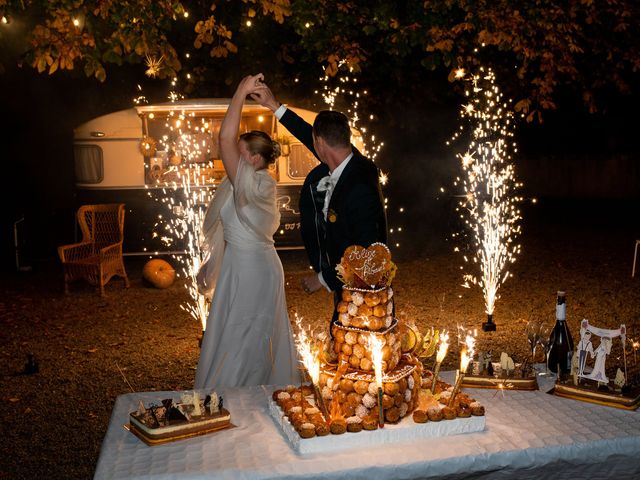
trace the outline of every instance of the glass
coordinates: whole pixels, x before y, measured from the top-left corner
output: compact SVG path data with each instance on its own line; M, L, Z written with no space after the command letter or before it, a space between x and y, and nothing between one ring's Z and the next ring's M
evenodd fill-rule
M547 376L551 375L548 366L548 357L551 346L551 334L553 330L552 325L547 323L542 323L539 328L538 342L542 348L544 353L545 359L545 371L540 373L541 376Z
M531 363L535 363L535 350L539 342L540 331L541 323L539 320L528 320L525 331L527 338L531 351L532 358Z

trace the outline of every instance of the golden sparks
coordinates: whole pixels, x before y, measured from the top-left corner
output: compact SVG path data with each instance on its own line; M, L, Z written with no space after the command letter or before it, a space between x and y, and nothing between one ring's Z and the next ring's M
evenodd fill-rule
M147 67L145 73L148 77L153 78L157 77L160 71L163 60L164 57L156 58L147 54L145 57L145 64Z
M320 366L319 353L316 347L316 343L314 339L313 332L307 330L302 322L302 318L296 312L295 317L296 331L293 335L300 361L308 373L311 380L314 385L318 385L320 373Z
M182 303L179 307L202 324L202 331L206 330L206 324L210 306L209 300L198 292L196 277L201 265L206 261L208 252L201 250L200 237L207 207L213 195L212 183L208 176L207 171L213 168L213 161L201 162L200 160L210 154L209 147L197 139L204 134L212 135L209 126L204 119L197 119L185 111L170 111L166 117L154 115L156 122L164 122L164 127L169 133L157 141L169 155L166 173L171 180L165 187L149 189L149 196L166 207L167 215L159 215L154 229L161 230L162 234L154 233L166 246L173 247L171 256L178 266L179 273L186 279L184 286L188 292L189 300ZM153 121L152 113L147 118Z
M464 151L457 154L463 170L462 178L457 178L454 185L462 189L457 209L467 231L453 236L467 239L473 252L471 261L465 255L464 260L479 269L479 274L466 272L463 276L465 282L463 286L478 285L482 290L487 314L493 314L500 286L511 275L506 266L515 261L521 247L514 241L520 233L520 211L518 206L522 199L515 193L521 185L516 179L511 153L517 151L513 139L513 114L508 101L503 100L502 94L495 84L495 76L492 70L479 69L481 73L464 78L472 84L465 92L470 102L461 108L460 115L466 124L452 137L451 142L460 139L464 134L469 142Z

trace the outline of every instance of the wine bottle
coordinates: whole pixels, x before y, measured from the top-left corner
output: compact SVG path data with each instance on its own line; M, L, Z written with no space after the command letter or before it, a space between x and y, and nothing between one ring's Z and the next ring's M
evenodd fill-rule
M550 347L547 360L547 366L550 371L559 375L570 373L574 345L572 337L566 323L566 294L562 291L558 291L556 305L556 322L550 336Z

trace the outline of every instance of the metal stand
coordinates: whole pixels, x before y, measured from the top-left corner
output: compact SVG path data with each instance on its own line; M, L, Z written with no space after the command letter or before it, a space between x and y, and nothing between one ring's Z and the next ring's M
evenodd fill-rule
M492 316L492 314L488 314L487 317L487 322L483 322L482 327L483 331L487 332L490 331L496 331L496 325L493 321Z

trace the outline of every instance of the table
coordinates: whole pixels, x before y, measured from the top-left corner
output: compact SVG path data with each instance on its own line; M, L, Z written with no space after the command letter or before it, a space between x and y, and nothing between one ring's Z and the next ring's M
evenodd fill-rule
M486 431L400 444L363 448L328 454L297 455L291 448L268 414L266 395L275 387L249 387L228 389L221 392L237 428L154 447L147 446L123 428L130 411L134 411L139 401L150 402L173 396L176 392L147 392L121 395L116 400L108 429L101 448L94 479L321 479L460 479L464 478L485 479L598 479L602 478L625 479L640 478L640 411L629 411L561 398L544 392L551 386L541 382L541 390L530 392L469 389L470 394L486 406ZM442 376L451 383L453 372L445 372Z

